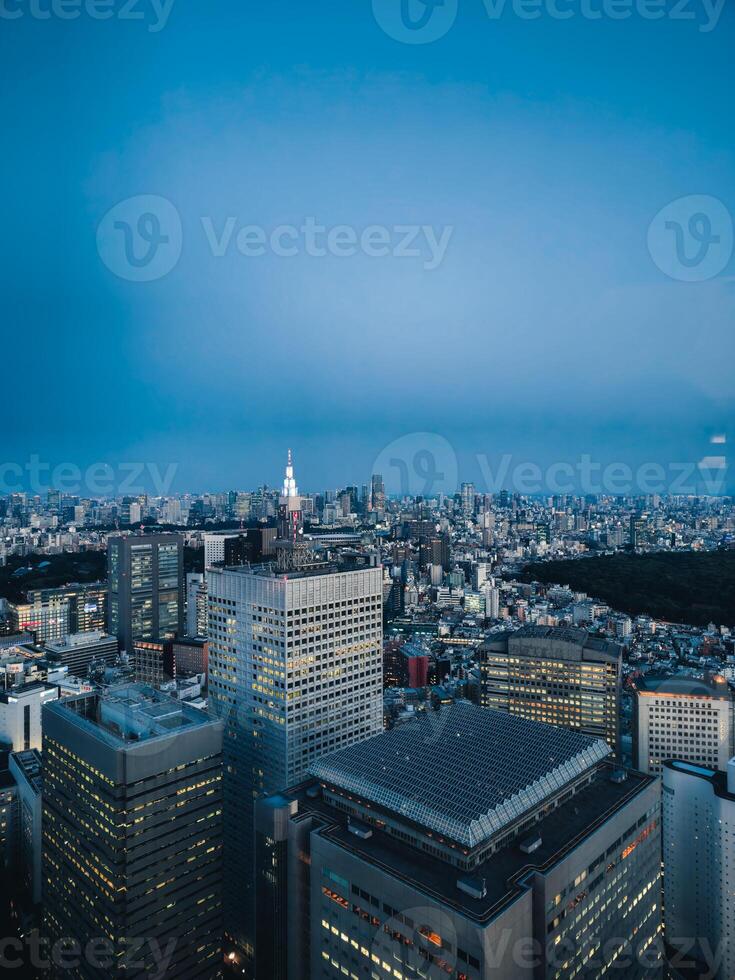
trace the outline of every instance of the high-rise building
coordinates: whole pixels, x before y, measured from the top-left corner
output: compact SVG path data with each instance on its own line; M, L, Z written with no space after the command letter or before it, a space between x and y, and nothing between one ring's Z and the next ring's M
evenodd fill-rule
M30 906L37 906L41 900L41 881L42 814L41 793L42 784L41 773L41 754L36 748L26 751L12 753L9 758L9 771L15 780L18 800L18 850L22 896Z
M650 674L635 681L633 724L633 763L642 771L661 775L665 759L673 759L724 771L735 752L734 737L735 706L733 688L723 676L706 676L700 679L683 676L666 677Z
M382 568L366 565L317 563L286 571L273 564L209 570L209 690L211 707L225 722L225 826L226 860L225 898L227 934L248 957L253 953L253 798L290 786L304 777L310 764L324 754L370 737L382 729Z
M460 702L317 761L312 768L315 780L256 803L257 974L278 980L343 976L493 978L501 980L614 976L616 960L625 961L625 977L651 977L660 966L660 793L657 779L609 764L610 747L600 740Z
M500 604L500 590L492 586L486 584L485 588L486 606L486 616L489 618L499 618Z
M195 708L138 684L65 699L45 707L43 749L43 850L42 857L44 932L51 944L63 938L74 938L85 953L76 975L84 978L169 976L199 978L215 977L221 965L222 777L222 724ZM163 971L160 956L169 958Z
M384 513L386 504L386 496L383 478L382 474L374 473L371 479L371 510L378 512L379 517Z
M492 637L479 648L483 706L503 710L522 717L558 725L605 740L614 752L619 752L619 707L623 651L619 645L579 630L534 625Z
M676 760L667 760L663 766L663 839L665 939L668 947L680 965L684 960L694 961L700 969L691 971L690 976L707 976L717 980L730 980L735 973L735 758L728 762L725 772Z
M163 639L181 632L183 624L183 538L177 534L112 536L108 540L109 617L109 632L117 637L122 651L132 652L134 641L149 641Z
M466 482L461 484L460 492L462 512L465 517L473 516L475 505L475 484Z
M10 746L15 753L41 748L42 738L42 706L58 699L58 690L56 686L42 681L37 681L16 686L9 690L0 692L0 742Z

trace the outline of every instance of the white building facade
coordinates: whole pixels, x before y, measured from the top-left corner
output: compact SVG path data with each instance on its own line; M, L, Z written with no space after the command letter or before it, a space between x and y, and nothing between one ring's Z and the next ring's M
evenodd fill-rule
M42 709L44 704L58 699L58 690L56 686L41 682L34 682L0 693L0 741L9 744L14 752L21 752L33 749L41 750L42 736Z
M649 675L636 683L634 715L634 763L641 771L661 776L665 759L676 759L723 771L727 769L729 759L735 754L734 735L734 705L732 688L723 677L697 679L684 676L662 678Z

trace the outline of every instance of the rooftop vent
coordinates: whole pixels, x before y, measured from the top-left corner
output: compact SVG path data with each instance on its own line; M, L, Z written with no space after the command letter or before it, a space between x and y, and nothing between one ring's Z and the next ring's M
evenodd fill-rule
M457 888L472 898L480 900L486 897L487 891L485 878L462 878L457 880Z
M522 852L526 854L531 854L540 848L542 844L542 839L539 833L534 833L521 840L519 844L519 847Z
M628 777L627 771L623 769L616 769L611 773L610 778L610 782L617 784L620 784L626 781Z
M371 838L373 833L372 829L368 825L356 820L348 819L348 831L361 839L366 840Z

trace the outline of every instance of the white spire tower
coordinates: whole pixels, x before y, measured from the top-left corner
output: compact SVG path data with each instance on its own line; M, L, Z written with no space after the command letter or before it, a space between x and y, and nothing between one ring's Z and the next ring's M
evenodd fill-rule
M289 447L288 451L287 462L284 479L282 496L286 498L294 497L298 497L298 488L295 481L293 463L291 450Z

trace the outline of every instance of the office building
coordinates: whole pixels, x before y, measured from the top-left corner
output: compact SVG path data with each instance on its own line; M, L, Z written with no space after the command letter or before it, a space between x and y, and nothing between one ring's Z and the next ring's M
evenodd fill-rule
M671 962L695 961L700 969L699 976L707 976L715 980L731 980L735 975L735 791L735 758L728 762L725 772L676 760L667 760L663 766L663 838L665 937Z
M384 512L386 504L386 495L384 482L381 474L375 473L371 479L371 509L377 512L380 518Z
M166 644L162 641L134 641L131 663L134 679L137 683L158 687L166 680L170 680L172 675L166 671Z
M460 490L461 507L463 516L468 517L473 516L475 505L475 486L471 483L462 483Z
M104 630L106 622L108 591L104 582L103 583L74 584L58 588L28 590L24 601L10 605L12 627L19 632L32 630L38 643L63 640L70 633Z
M230 531L228 532L208 532L203 535L204 553L204 566L205 570L212 566L223 565L225 562L225 545L228 539L238 536L236 531Z
M209 645L207 640L200 637L177 639L166 641L164 648L164 674L169 677L177 679L208 674L208 653Z
M16 686L7 691L0 692L0 742L10 746L15 753L41 748L42 738L42 710L45 705L58 699L58 691L55 685L39 681Z
M109 632L117 637L121 650L131 653L135 641L155 641L174 636L183 630L183 538L177 534L147 535L111 536L108 541L109 615Z
M619 747L619 705L622 665L622 650L619 645L578 630L533 625L492 637L479 648L483 706L510 712L521 717L557 725L605 740L615 753Z
M42 890L45 934L51 945L63 937L74 937L86 953L78 977L148 977L162 974L155 956L165 949L170 956L165 976L209 979L217 975L221 965L222 755L222 724L196 709L142 685L129 685L58 701L44 710ZM104 967L88 952L91 939L111 952Z
M635 681L633 717L633 763L642 771L661 775L665 759L673 759L724 771L735 752L733 728L735 715L732 687L725 678L708 676L699 679L683 676L664 677L650 674Z
M115 637L101 631L69 634L63 640L47 642L45 650L50 670L65 666L72 675L86 678L90 665L95 664L103 664L111 666L116 662L118 651L118 643Z
M370 737L382 729L382 568L352 564L305 564L309 556L299 547L289 551L289 560L297 560L301 567L285 571L274 564L209 570L209 690L211 707L226 722L225 755L226 924L228 935L247 956L253 955L253 799L289 786L304 778L310 764L324 754Z
M257 975L277 978L446 976L468 980L491 977L501 980L614 976L619 957L626 977L652 977L660 966L657 940L660 930L660 795L657 779L610 765L610 749L604 741L460 702L324 758L311 767L316 779L256 804Z
M39 905L41 898L42 806L41 788L42 790L41 756L37 748L26 751L12 753L9 758L9 771L16 782L18 807L17 824L18 849L21 893L26 902L31 906Z

